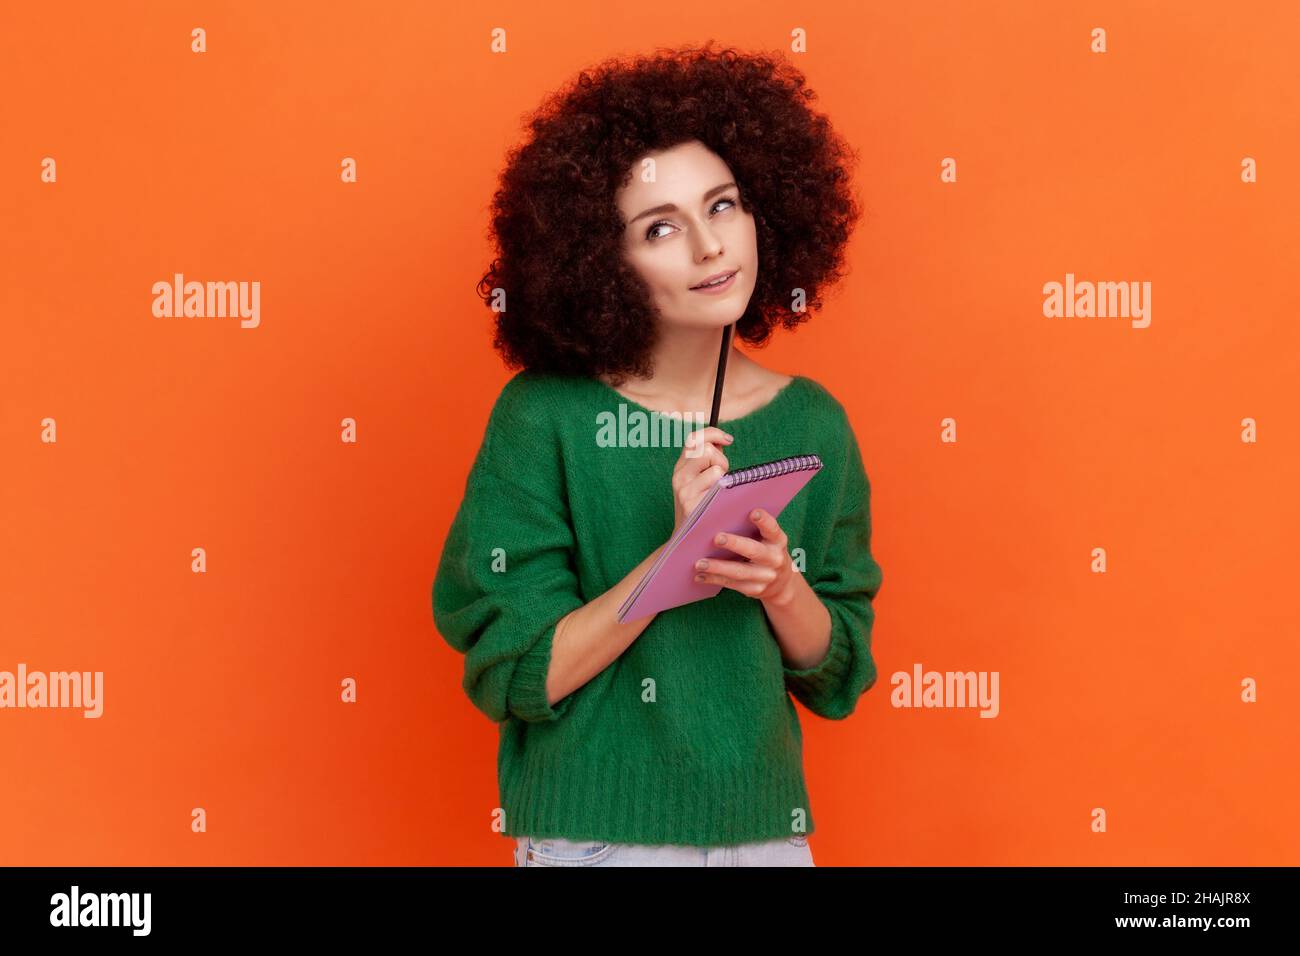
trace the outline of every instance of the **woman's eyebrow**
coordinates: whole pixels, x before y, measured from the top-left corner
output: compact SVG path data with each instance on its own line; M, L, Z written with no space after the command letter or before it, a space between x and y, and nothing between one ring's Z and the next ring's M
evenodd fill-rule
M628 224L630 226L645 217L666 212L675 212L679 208L674 204L669 203L647 209L630 220ZM705 193L701 202L707 202L712 196L737 185L733 182L728 182L714 187Z

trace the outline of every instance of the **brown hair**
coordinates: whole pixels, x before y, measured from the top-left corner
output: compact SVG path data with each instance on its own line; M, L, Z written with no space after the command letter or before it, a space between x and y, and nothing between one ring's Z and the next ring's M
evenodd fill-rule
M755 216L759 271L754 292L734 331L742 341L763 345L777 324L793 329L807 319L807 312L792 310L792 290L802 289L807 310L821 308L821 291L843 275L843 250L860 211L848 187L852 151L808 104L816 96L796 69L775 56L712 49L712 40L703 46L661 51L626 62L613 58L580 73L568 87L550 95L528 120L532 137L510 151L492 204L491 231L498 255L478 284L478 293L491 308L494 288L506 290L505 311L495 312L495 345L509 367L586 376L649 375L656 317L646 286L622 255L624 224L614 196L644 154L696 139L720 156L733 171L743 207Z

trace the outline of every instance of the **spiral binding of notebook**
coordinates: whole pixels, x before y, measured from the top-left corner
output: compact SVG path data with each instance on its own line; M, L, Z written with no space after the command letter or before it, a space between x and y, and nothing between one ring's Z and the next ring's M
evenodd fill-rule
M728 487L787 473L799 471L820 469L823 464L818 455L800 455L777 460L772 462L751 466L727 473L721 479Z

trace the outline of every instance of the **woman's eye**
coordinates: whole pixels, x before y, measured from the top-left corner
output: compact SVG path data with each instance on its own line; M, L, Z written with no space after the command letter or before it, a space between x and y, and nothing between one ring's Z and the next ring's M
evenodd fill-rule
M651 225L647 231L646 238L652 240L663 237L655 234L655 230L662 226L670 226L671 224L666 221L660 221ZM735 207L735 199L725 198L716 201L711 208L711 211L716 210L717 205L725 203Z

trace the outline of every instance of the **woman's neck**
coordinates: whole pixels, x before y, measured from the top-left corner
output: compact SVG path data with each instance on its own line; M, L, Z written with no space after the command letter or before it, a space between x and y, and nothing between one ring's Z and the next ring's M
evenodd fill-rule
M641 403L678 408L707 408L711 407L723 329L675 330L672 336L664 336L653 351L653 375L648 378L628 378L620 387L625 393L647 397L651 401ZM723 391L727 396L747 392L751 388L754 363L735 347L734 343L729 348Z

